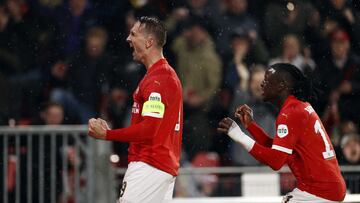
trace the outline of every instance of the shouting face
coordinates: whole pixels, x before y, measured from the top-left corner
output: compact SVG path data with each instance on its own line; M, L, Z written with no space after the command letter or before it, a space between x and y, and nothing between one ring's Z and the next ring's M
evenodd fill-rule
M148 36L146 32L145 31L144 25L141 25L140 22L136 22L132 28L131 28L128 38L127 36L127 41L132 49L132 51L133 59L137 61L142 62L145 56L148 46L147 47L148 39L147 41Z

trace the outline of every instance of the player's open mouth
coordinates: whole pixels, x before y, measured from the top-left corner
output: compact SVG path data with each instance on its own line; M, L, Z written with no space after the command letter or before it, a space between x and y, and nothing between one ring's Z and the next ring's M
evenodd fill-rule
M134 54L135 50L132 44L129 44L132 54Z

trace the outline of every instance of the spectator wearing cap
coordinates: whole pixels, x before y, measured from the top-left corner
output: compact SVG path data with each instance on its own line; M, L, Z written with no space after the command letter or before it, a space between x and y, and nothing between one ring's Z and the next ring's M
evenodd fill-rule
M186 124L184 130L184 145L190 158L199 150L206 150L210 148L211 140L208 135L210 134L207 113L214 97L220 85L222 64L219 56L215 50L215 45L206 28L203 22L196 19L188 23L186 27L180 36L176 38L171 46L176 58L176 67L178 74L183 86L183 93L185 117L184 119Z
M324 123L333 123L330 125L336 125L341 121L346 120L350 120L359 125L360 115L360 109L359 105L360 99L360 62L359 57L352 53L350 49L350 44L349 35L343 30L337 30L330 35L330 56L325 58L320 64L316 70L314 76L318 77L315 81L319 83L319 86L324 93L324 95L318 99L321 101L317 104L320 106L327 106L324 113L326 122Z
M282 50L281 55L277 56L277 57L270 60L269 65L272 65L278 63L290 63L294 65L299 68L302 72L308 75L314 70L316 65L315 63L311 58L310 53L310 49L306 48L304 50L304 55L302 55L301 50L302 49L301 44L299 39L296 35L292 34L288 34L284 36L282 43Z

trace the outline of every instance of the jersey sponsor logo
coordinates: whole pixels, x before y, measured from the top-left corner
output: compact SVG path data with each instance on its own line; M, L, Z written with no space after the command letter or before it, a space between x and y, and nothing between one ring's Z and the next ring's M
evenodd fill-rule
M142 112L142 116L149 116L159 118L163 118L163 117L165 110L165 105L162 103L160 94L156 92L152 92L149 97L147 101L143 104Z
M278 125L277 130L277 135L281 138L282 138L288 135L288 129L287 125L283 124L279 124L281 125Z
M159 93L153 92L152 92L149 97L148 100L149 101L160 101L161 103L161 95Z
M314 111L313 107L309 105L310 106L308 106L304 109L310 114L314 112Z

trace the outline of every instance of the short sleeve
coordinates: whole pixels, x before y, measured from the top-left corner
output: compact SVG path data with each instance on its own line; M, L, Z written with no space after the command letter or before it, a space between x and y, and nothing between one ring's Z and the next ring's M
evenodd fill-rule
M276 135L274 138L272 148L273 149L289 154L292 154L293 150L294 149L299 136L301 136L301 133L304 132L305 128L302 121L307 119L300 113L296 112L286 112L282 113L282 111L277 118L276 123Z
M142 117L147 116L157 118L163 118L165 112L166 104L166 96L165 94L166 90L166 86L165 82L160 80L154 79L147 81L144 85L142 90L142 94L143 100L144 101L141 113Z

